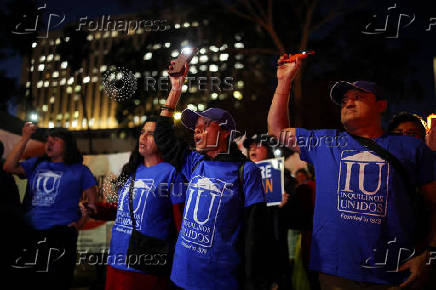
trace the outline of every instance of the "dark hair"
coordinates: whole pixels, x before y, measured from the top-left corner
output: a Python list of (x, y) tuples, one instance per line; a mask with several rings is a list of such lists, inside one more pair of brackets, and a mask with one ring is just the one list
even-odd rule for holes
[[(114, 183), (117, 190), (122, 186), (125, 184), (125, 183), (129, 178), (136, 170), (140, 165), (144, 163), (144, 156), (142, 156), (139, 152), (139, 138), (141, 134), (139, 133), (136, 139), (136, 144), (133, 151), (132, 151), (130, 155), (129, 160), (123, 167), (121, 171), (121, 174), (115, 179)], [(157, 122), (158, 117), (154, 116), (149, 116), (151, 117), (147, 117), (145, 122), (141, 124), (140, 130), (143, 130), (142, 129), (147, 122)]]
[(83, 158), (82, 154), (79, 150), (78, 148), (76, 139), (72, 133), (66, 129), (62, 128), (57, 128), (50, 130), (48, 133), (48, 137), (55, 137), (60, 138), (64, 141), (65, 145), (63, 157), (63, 162), (70, 165), (76, 163), (81, 163), (83, 162)]
[[(66, 129), (62, 128), (57, 128), (49, 130), (47, 137), (54, 137), (61, 138), (65, 144), (63, 156), (63, 162), (69, 165), (77, 163), (83, 163), (83, 158), (82, 153), (78, 150), (76, 139), (72, 133)], [(37, 162), (36, 160), (35, 166), (43, 161), (51, 161), (50, 157), (46, 154), (38, 157)]]
[(401, 112), (397, 114), (396, 114), (389, 123), (388, 126), (388, 130), (389, 132), (393, 132), (401, 123), (408, 122), (412, 122), (416, 124), (419, 130), (424, 138), (426, 134), (425, 121), (418, 115), (407, 112)]

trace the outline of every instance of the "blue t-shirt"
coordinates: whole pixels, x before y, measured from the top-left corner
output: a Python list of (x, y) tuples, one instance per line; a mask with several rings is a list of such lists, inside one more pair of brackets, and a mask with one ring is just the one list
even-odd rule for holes
[[(136, 230), (145, 235), (151, 236), (168, 241), (175, 240), (177, 233), (174, 222), (172, 205), (185, 202), (185, 196), (183, 179), (169, 163), (162, 162), (150, 167), (142, 165), (137, 168), (133, 192), (133, 201), (134, 215), (136, 226)], [(112, 231), (112, 236), (108, 260), (108, 264), (117, 269), (128, 271), (142, 272), (128, 266), (128, 258), (126, 256), (132, 229), (132, 223), (129, 208), (129, 188), (131, 180), (130, 178), (119, 191), (118, 206), (116, 219)], [(132, 259), (131, 263), (136, 263)], [(162, 263), (162, 261), (155, 261), (157, 262)]]
[(81, 214), (78, 205), (83, 191), (95, 185), (96, 181), (89, 168), (79, 163), (68, 165), (62, 162), (41, 161), (35, 168), (36, 157), (19, 163), (24, 168), (27, 179), (27, 192), (24, 201), (25, 215), (26, 219), (34, 229), (40, 230), (47, 229), (57, 225), (67, 225), (81, 218)]
[[(339, 276), (358, 281), (386, 284), (401, 284), (410, 273), (406, 272), (398, 272), (397, 268), (411, 256), (414, 248), (413, 233), (416, 220), (411, 199), (398, 172), (386, 161), (361, 145), (347, 133), (334, 130), (314, 130), (297, 129), (297, 141), (301, 151), (300, 155), (301, 159), (314, 164), (316, 180), (316, 197), (311, 254), (311, 268), (316, 271)], [(435, 157), (420, 139), (406, 136), (384, 135), (374, 141), (400, 160), (407, 171), (413, 185), (422, 186), (435, 180)]]
[(240, 192), (239, 172), (240, 162), (207, 161), (203, 160), (204, 156), (194, 151), (189, 154), (181, 171), (190, 183), (186, 192), (186, 200), (182, 225), (176, 245), (171, 278), (178, 286), (187, 289), (239, 289), (238, 276), (240, 275), (241, 255), (240, 241), (242, 237), (240, 232), (243, 224), (243, 212), (244, 208), (256, 203), (265, 202), (264, 192), (262, 187), (260, 171), (253, 162), (246, 162), (244, 166), (244, 180), (242, 188), (244, 192)]

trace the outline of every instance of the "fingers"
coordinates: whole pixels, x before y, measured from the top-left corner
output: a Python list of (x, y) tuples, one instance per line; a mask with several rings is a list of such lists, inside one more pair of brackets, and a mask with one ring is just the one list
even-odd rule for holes
[(417, 276), (417, 274), (413, 273), (412, 273), (406, 281), (401, 284), (400, 285), (401, 288), (404, 288), (410, 286), (410, 284), (414, 282), (416, 280)]

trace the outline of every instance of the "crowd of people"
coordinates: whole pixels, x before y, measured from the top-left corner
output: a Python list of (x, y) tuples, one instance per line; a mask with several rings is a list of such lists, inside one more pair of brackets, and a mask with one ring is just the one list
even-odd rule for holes
[[(382, 127), (382, 115), (387, 107), (386, 96), (376, 84), (368, 81), (338, 82), (331, 88), (330, 99), (341, 108), (341, 120), (345, 130), (291, 128), (289, 120), (289, 101), (292, 82), (301, 64), (298, 58), (292, 63), (281, 62), (287, 55), (279, 59), (277, 74), (278, 83), (267, 118), (268, 133), (311, 166), (292, 172), (284, 171), (284, 190), (281, 205), (268, 207), (260, 171), (255, 162), (273, 158), (275, 146), (256, 135), (243, 141), (248, 155), (243, 154), (233, 139), (236, 124), (229, 112), (219, 108), (210, 108), (200, 113), (186, 108), (181, 115), (181, 123), (192, 131), (195, 144), (193, 148), (175, 134), (173, 114), (180, 98), (188, 66), (184, 75), (170, 77), (172, 87), (160, 116), (147, 118), (135, 147), (114, 184), (118, 193), (117, 213), (112, 232), (105, 286), (107, 290), (164, 289), (296, 289), (292, 276), (295, 261), (289, 259), (293, 251), (288, 242), (289, 229), (300, 231), (301, 260), (311, 289), (390, 289), (431, 287), (429, 274), (436, 258), (436, 174), (434, 153), (424, 144), (426, 129), (418, 115), (402, 113), (394, 117), (386, 132)], [(45, 147), (45, 155), (20, 161), (27, 143), (36, 129), (35, 125), (26, 122), (21, 139), (2, 165), (2, 185), (8, 183), (8, 202), (3, 212), (22, 213), (22, 219), (15, 218), (22, 234), (15, 240), (27, 239), (38, 246), (39, 254), (48, 256), (41, 265), (28, 266), (19, 262), (24, 255), (22, 243), (17, 243), (6, 262), (8, 272), (39, 289), (68, 289), (72, 279), (76, 258), (77, 231), (96, 210), (97, 183), (89, 169), (82, 164), (83, 159), (72, 133), (62, 128), (50, 130)], [(27, 179), (27, 191), (21, 208), (10, 173)]]

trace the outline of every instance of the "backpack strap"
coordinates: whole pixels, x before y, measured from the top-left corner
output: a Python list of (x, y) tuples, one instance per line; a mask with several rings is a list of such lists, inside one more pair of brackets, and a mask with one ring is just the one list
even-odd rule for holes
[(400, 161), (392, 154), (384, 148), (377, 144), (374, 140), (358, 136), (352, 134), (348, 134), (363, 146), (373, 151), (382, 158), (392, 165), (398, 173), (412, 200), (416, 197), (414, 194), (415, 190), (410, 181), (409, 175), (406, 169)]
[(135, 170), (132, 176), (132, 178), (131, 182), (129, 186), (129, 209), (130, 215), (132, 222), (132, 231), (136, 230), (136, 223), (134, 218), (133, 209), (133, 191), (136, 175), (136, 170)]

